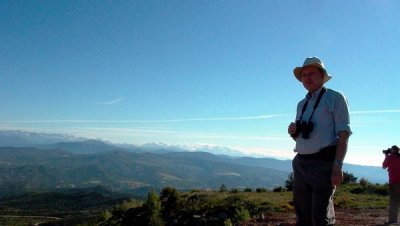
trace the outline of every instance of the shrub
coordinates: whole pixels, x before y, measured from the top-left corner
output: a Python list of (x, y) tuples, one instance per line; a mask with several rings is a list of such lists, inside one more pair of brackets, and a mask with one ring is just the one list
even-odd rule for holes
[(346, 170), (344, 173), (343, 171), (343, 184), (355, 184), (357, 181), (357, 177), (355, 177), (352, 173), (348, 173)]
[(149, 215), (149, 225), (152, 226), (160, 226), (164, 225), (163, 218), (162, 220), (161, 213), (161, 202), (159, 197), (155, 191), (153, 190), (151, 190), (148, 195), (148, 200), (147, 198), (146, 206), (148, 207)]
[(293, 171), (292, 173), (288, 175), (288, 179), (285, 182), (285, 187), (287, 190), (288, 191), (293, 191), (294, 175)]
[(368, 186), (370, 184), (367, 179), (363, 178), (361, 178), (359, 184), (362, 186)]
[(275, 188), (274, 187), (273, 192), (283, 192), (287, 190), (281, 186)]
[(112, 215), (108, 209), (105, 210), (101, 212), (101, 217), (103, 221), (106, 220), (107, 220), (112, 217)]
[(293, 211), (294, 210), (294, 206), (293, 206), (289, 203), (285, 203), (287, 204), (283, 204), (282, 207), (284, 210), (289, 211)]
[(368, 187), (371, 192), (372, 193), (385, 196), (389, 195), (388, 190), (388, 186), (386, 185), (374, 184), (376, 185), (369, 185)]
[(350, 204), (351, 201), (347, 198), (339, 198), (341, 199), (337, 199), (335, 205), (339, 207), (345, 208), (346, 207)]
[(244, 192), (252, 192), (252, 189), (250, 188), (246, 188), (245, 187)]
[(233, 226), (232, 221), (229, 219), (228, 219), (224, 221), (224, 226)]
[(350, 192), (350, 193), (355, 194), (376, 194), (385, 196), (388, 195), (388, 190), (387, 185), (381, 185), (377, 184), (375, 185), (367, 184), (366, 186), (364, 182), (363, 184), (365, 185), (360, 185), (351, 189)]
[(160, 199), (162, 207), (162, 211), (161, 211), (163, 219), (168, 222), (173, 222), (176, 218), (176, 217), (178, 210), (178, 206), (179, 192), (174, 188), (168, 187), (164, 187), (166, 188), (163, 188), (160, 195)]
[(258, 188), (257, 187), (256, 192), (261, 193), (261, 192), (265, 192), (268, 190), (264, 188)]
[(222, 192), (227, 192), (228, 190), (227, 186), (224, 184), (223, 183), (220, 187), (219, 191)]
[(136, 200), (124, 200), (122, 203), (114, 207), (111, 213), (114, 216), (122, 216), (123, 212), (124, 213), (131, 208), (134, 208), (139, 206), (143, 204), (142, 203)]
[(239, 222), (244, 221), (246, 221), (250, 219), (250, 216), (249, 211), (242, 206), (241, 206), (237, 208), (235, 212), (235, 217)]

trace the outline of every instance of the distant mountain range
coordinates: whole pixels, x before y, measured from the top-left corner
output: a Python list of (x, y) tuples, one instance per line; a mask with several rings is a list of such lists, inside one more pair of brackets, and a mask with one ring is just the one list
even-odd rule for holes
[(230, 161), (230, 159), (203, 152), (172, 152), (163, 154), (147, 153), (134, 153), (120, 150), (94, 154), (76, 154), (60, 150), (46, 150), (31, 148), (19, 148), (5, 147), (0, 149), (1, 160), (0, 165), (0, 195), (12, 192), (49, 190), (60, 188), (88, 187), (102, 185), (116, 191), (134, 191), (152, 187), (159, 188), (170, 186), (183, 190), (192, 189), (216, 189), (224, 184), (231, 188), (242, 187), (265, 187), (269, 188), (283, 184), (289, 172), (263, 167), (241, 165)]
[(194, 152), (209, 152), (217, 155), (238, 156), (245, 156), (246, 154), (237, 150), (225, 147), (208, 145), (170, 145), (162, 143), (149, 143), (141, 145), (125, 144), (115, 144), (99, 139), (87, 139), (66, 134), (41, 133), (18, 130), (0, 130), (0, 147), (32, 147), (44, 149), (62, 149), (71, 152), (84, 154), (105, 152), (112, 150), (122, 150), (141, 153), (146, 152), (156, 153), (179, 152), (185, 152), (189, 151)]
[[(129, 145), (118, 145), (98, 140), (87, 140), (66, 135), (54, 134), (33, 133), (21, 131), (0, 131), (0, 194), (13, 194), (28, 191), (45, 191), (66, 188), (80, 188), (102, 185), (115, 191), (142, 192), (147, 192), (150, 187), (159, 188), (170, 186), (183, 190), (194, 189), (218, 189), (223, 183), (230, 188), (257, 188), (261, 187), (268, 188), (283, 186), (285, 181), (292, 170), (290, 160), (279, 160), (272, 158), (239, 157), (241, 153), (228, 148), (207, 146), (190, 147), (186, 146), (172, 146), (161, 144), (149, 144), (141, 146)], [(386, 172), (379, 167), (363, 166), (345, 164), (344, 169), (359, 178), (363, 177), (371, 182), (378, 183), (385, 183), (387, 179)]]
[(26, 131), (18, 130), (0, 130), (0, 146), (27, 147), (38, 145), (49, 144), (60, 142), (65, 142), (82, 141), (86, 140), (86, 139), (73, 136), (65, 134), (41, 133), (30, 132)]

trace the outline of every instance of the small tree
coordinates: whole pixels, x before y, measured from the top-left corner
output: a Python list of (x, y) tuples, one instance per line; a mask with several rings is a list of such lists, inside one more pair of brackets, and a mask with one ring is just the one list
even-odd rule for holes
[(220, 190), (218, 191), (223, 192), (227, 192), (228, 190), (227, 186), (224, 184), (223, 183), (220, 187)]
[(275, 188), (274, 187), (273, 192), (283, 192), (287, 190), (281, 186)]
[(256, 188), (256, 192), (258, 193), (265, 192), (268, 190), (265, 188)]
[(344, 172), (343, 173), (343, 184), (353, 184), (357, 182), (357, 176), (356, 178), (353, 174), (346, 171)]
[(167, 221), (167, 223), (170, 222), (174, 221), (175, 218), (176, 220), (177, 210), (178, 212), (177, 202), (179, 198), (179, 192), (174, 188), (170, 187), (167, 187), (163, 188), (160, 195), (160, 199), (162, 207), (162, 213), (163, 219)]
[(161, 217), (161, 204), (160, 199), (156, 192), (153, 190), (151, 190), (148, 195), (148, 198), (146, 204), (148, 209), (149, 219), (149, 226), (162, 226), (165, 224), (164, 223)]
[(292, 174), (291, 172), (288, 176), (288, 178), (285, 182), (285, 187), (287, 190), (288, 191), (293, 191), (294, 175), (293, 171)]
[(246, 221), (250, 219), (250, 216), (249, 211), (242, 206), (240, 206), (236, 209), (235, 213), (235, 217), (239, 222), (244, 221)]
[(101, 216), (102, 220), (107, 220), (112, 217), (112, 215), (108, 209), (105, 210), (101, 212)]
[(363, 177), (364, 178), (361, 178), (359, 183), (360, 185), (365, 187), (369, 185), (370, 184), (368, 180)]
[(231, 219), (228, 219), (224, 221), (224, 226), (233, 226)]
[(245, 187), (244, 192), (252, 192), (252, 188), (246, 188)]

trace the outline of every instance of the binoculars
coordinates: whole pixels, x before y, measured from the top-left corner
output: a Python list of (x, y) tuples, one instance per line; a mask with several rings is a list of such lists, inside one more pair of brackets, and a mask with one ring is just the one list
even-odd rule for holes
[(310, 134), (312, 131), (314, 127), (313, 123), (310, 121), (302, 121), (296, 120), (296, 133), (291, 136), (295, 138), (298, 137), (301, 133), (301, 137), (304, 139), (309, 139)]

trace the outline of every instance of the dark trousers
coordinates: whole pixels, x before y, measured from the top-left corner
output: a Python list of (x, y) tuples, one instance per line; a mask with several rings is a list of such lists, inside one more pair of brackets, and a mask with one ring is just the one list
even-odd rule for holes
[(390, 197), (389, 206), (389, 222), (395, 222), (397, 223), (398, 216), (398, 212), (400, 200), (400, 183), (396, 183), (394, 184), (390, 184), (389, 187), (389, 193)]
[(332, 185), (331, 178), (333, 160), (322, 159), (318, 157), (305, 157), (298, 154), (293, 160), (292, 164), (294, 173), (294, 178), (293, 195), (297, 218), (296, 226), (316, 226), (335, 225), (335, 217), (333, 201), (333, 197), (335, 190)]

